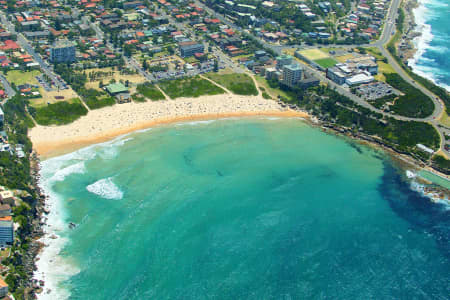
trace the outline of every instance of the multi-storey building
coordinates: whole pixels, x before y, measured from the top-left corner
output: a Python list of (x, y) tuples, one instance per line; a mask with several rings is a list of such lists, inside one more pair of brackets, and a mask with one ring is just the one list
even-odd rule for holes
[(56, 41), (53, 46), (50, 50), (50, 61), (54, 63), (61, 63), (74, 62), (75, 60), (75, 47), (73, 43), (69, 41), (65, 40), (59, 40), (61, 41)]
[(283, 83), (290, 87), (294, 87), (302, 78), (303, 71), (301, 67), (297, 64), (291, 64), (287, 65), (283, 65)]

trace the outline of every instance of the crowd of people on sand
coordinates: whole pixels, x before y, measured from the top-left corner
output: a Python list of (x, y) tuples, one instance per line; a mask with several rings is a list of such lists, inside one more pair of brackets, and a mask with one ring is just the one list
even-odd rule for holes
[(307, 117), (306, 113), (290, 110), (271, 100), (264, 99), (260, 96), (220, 95), (214, 95), (195, 98), (181, 98), (174, 100), (138, 103), (126, 103), (89, 111), (87, 115), (70, 124), (61, 126), (36, 126), (30, 132), (30, 137), (37, 152), (41, 155), (45, 156), (50, 153), (59, 154), (65, 153), (63, 149), (68, 147), (68, 151), (74, 150), (74, 145), (82, 146), (107, 140), (113, 137), (140, 129), (163, 123), (167, 123), (196, 119), (253, 115), (289, 115)]

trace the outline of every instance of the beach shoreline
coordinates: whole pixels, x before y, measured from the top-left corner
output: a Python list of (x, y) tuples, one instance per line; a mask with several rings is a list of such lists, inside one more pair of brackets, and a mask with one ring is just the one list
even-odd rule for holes
[(43, 160), (69, 153), (90, 145), (108, 141), (122, 135), (156, 126), (182, 122), (239, 117), (255, 117), (259, 116), (286, 117), (299, 117), (308, 118), (309, 116), (306, 112), (293, 110), (285, 108), (273, 100), (267, 100), (257, 96), (217, 95), (195, 98), (182, 98), (174, 100), (155, 102), (120, 104), (95, 110), (91, 110), (88, 114), (69, 124), (58, 126), (37, 126), (30, 130), (29, 135), (35, 150)]
[(427, 7), (428, 2), (421, 0), (409, 0), (404, 4), (405, 13), (407, 18), (404, 23), (405, 29), (403, 33), (404, 39), (405, 40), (409, 41), (410, 49), (404, 50), (402, 54), (407, 65), (414, 73), (430, 81), (436, 85), (445, 89), (450, 92), (450, 86), (449, 86), (443, 82), (437, 82), (436, 74), (419, 64), (419, 60), (430, 60), (424, 56), (425, 52), (431, 47), (430, 44), (435, 37), (432, 31), (432, 26), (428, 23), (431, 13)]

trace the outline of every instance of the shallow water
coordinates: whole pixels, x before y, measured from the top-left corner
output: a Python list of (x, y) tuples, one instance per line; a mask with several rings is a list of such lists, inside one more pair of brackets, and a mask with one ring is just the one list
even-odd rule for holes
[[(44, 299), (198, 299), (361, 299), (446, 298), (450, 293), (449, 229), (450, 225), (449, 211), (414, 192), (386, 156), (382, 153), (310, 127), (298, 119), (236, 119), (205, 122), (196, 122), (160, 127), (43, 162), (42, 174), (47, 191), (51, 192), (54, 205), (60, 205), (59, 215), (50, 215), (50, 230), (59, 236), (46, 251), (62, 248), (60, 256), (50, 262), (44, 258), (38, 262), (40, 272), (45, 272), (46, 285), (54, 287), (51, 293), (40, 295)], [(73, 230), (68, 229), (68, 221), (79, 225)]]

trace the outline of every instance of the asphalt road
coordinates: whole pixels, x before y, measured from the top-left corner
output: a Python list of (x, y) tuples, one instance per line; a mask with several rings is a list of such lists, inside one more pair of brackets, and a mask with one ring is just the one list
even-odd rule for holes
[[(379, 39), (370, 44), (360, 45), (335, 45), (342, 48), (367, 47), (377, 47), (380, 51), (388, 60), (388, 62), (401, 77), (410, 84), (420, 90), (432, 100), (435, 106), (434, 112), (429, 116), (425, 118), (410, 118), (391, 114), (383, 112), (369, 104), (364, 100), (360, 98), (328, 79), (320, 72), (308, 66), (304, 66), (308, 71), (337, 90), (342, 94), (348, 97), (360, 105), (371, 110), (396, 119), (406, 121), (419, 121), (428, 122), (433, 125), (440, 135), (441, 139), (441, 149), (446, 155), (450, 157), (450, 153), (445, 150), (445, 129), (439, 126), (438, 120), (441, 116), (445, 108), (443, 101), (428, 90), (414, 81), (398, 64), (390, 54), (383, 46), (389, 41), (396, 31), (396, 21), (397, 13), (401, 0), (392, 0), (386, 17), (382, 33)], [(222, 15), (217, 13), (199, 1), (195, 0), (195, 4), (203, 9), (229, 26), (234, 30), (242, 32), (243, 29), (231, 22)], [(288, 46), (284, 45), (277, 45), (271, 44), (260, 38), (250, 34), (254, 38), (266, 47), (271, 49), (281, 55), (285, 49), (300, 48), (305, 47), (292, 45)]]
[(39, 54), (35, 52), (33, 48), (28, 41), (21, 33), (17, 33), (14, 26), (7, 18), (3, 13), (0, 13), (0, 19), (3, 25), (13, 34), (17, 34), (17, 43), (30, 54), (33, 58), (40, 66), (43, 72), (53, 81), (57, 88), (62, 88), (64, 85), (64, 83), (56, 77), (56, 76), (52, 71), (47, 63), (43, 60)]
[(11, 86), (7, 79), (2, 75), (0, 73), (0, 80), (3, 86), (8, 97), (9, 98), (15, 96), (16, 92)]

